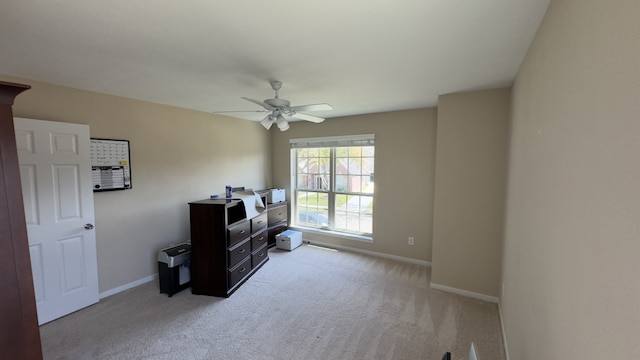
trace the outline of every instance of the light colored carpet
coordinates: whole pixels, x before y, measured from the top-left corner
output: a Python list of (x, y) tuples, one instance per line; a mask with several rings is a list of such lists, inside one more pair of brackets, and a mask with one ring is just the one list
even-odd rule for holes
[(431, 359), (440, 360), (445, 351), (451, 351), (454, 359), (467, 359), (470, 342), (475, 342), (481, 360), (504, 360), (504, 353), (497, 305), (435, 290), (429, 288), (430, 268), (418, 265), (342, 251), (334, 251), (306, 245), (290, 252), (273, 249), (269, 251), (270, 260), (228, 299), (191, 294), (188, 288), (170, 298), (165, 294), (160, 294), (157, 282), (149, 283), (104, 299), (97, 304), (40, 327), (44, 359), (244, 359)]

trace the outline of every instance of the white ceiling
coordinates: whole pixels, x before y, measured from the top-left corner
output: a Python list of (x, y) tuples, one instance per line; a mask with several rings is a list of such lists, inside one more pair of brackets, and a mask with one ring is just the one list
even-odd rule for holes
[[(333, 117), (435, 106), (438, 95), (461, 91), (507, 86), (511, 84), (548, 5), (549, 0), (249, 0), (121, 0), (99, 1), (75, 0), (22, 0), (3, 2), (0, 8), (0, 73), (49, 83), (209, 112), (237, 110), (260, 110), (259, 106), (241, 99), (241, 96), (263, 100), (274, 96), (268, 80), (281, 80), (284, 84), (279, 95), (295, 105), (329, 102), (335, 110), (311, 113), (316, 116)], [(259, 121), (265, 115), (256, 113), (233, 113), (240, 117)]]

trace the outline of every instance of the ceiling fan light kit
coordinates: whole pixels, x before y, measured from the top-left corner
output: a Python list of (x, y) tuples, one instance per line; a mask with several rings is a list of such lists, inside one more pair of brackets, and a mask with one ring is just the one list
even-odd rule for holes
[(272, 121), (271, 116), (273, 115), (269, 114), (260, 122), (262, 126), (269, 130), (273, 124), (273, 119)]
[(282, 115), (278, 115), (276, 122), (278, 127), (281, 131), (285, 131), (289, 129), (290, 126), (289, 125)]
[(330, 105), (325, 103), (296, 106), (291, 107), (288, 100), (279, 98), (279, 91), (282, 86), (282, 82), (274, 80), (270, 82), (272, 88), (275, 92), (274, 98), (261, 101), (245, 97), (241, 98), (261, 106), (266, 110), (271, 112), (260, 122), (262, 126), (269, 130), (275, 121), (280, 131), (285, 131), (289, 129), (290, 125), (283, 115), (293, 117), (302, 120), (319, 123), (326, 119), (315, 116), (299, 113), (299, 111), (316, 111), (331, 110), (334, 108)]

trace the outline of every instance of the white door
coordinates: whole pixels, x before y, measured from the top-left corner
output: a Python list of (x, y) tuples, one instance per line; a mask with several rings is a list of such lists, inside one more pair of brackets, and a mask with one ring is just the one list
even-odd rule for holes
[(99, 298), (93, 200), (89, 141), (89, 126), (85, 125), (16, 118), (14, 120), (32, 268), (39, 324), (43, 324), (98, 302)]

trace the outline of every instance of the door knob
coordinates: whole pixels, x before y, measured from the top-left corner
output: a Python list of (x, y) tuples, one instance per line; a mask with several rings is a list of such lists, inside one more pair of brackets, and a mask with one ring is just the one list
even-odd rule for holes
[(94, 225), (92, 224), (87, 223), (89, 224), (85, 224), (84, 228), (88, 230), (90, 230), (94, 228)]

